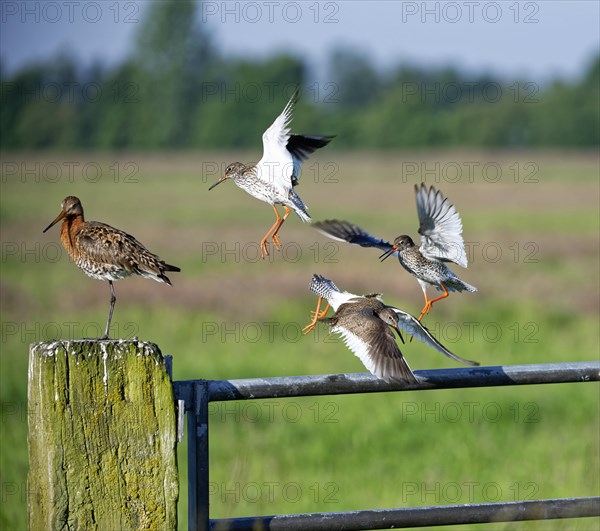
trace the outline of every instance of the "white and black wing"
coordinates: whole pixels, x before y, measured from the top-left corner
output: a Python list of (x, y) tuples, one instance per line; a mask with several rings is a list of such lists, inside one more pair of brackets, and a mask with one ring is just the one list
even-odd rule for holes
[(301, 165), (308, 157), (312, 153), (317, 149), (324, 147), (335, 137), (333, 136), (324, 136), (306, 135), (290, 134), (287, 143), (286, 147), (288, 151), (292, 156), (294, 173), (293, 171), (292, 182), (293, 186), (297, 186), (301, 170)]
[(422, 182), (420, 186), (415, 185), (417, 211), (420, 224), (418, 232), (421, 236), (420, 252), (427, 258), (453, 262), (466, 268), (468, 264), (462, 233), (462, 222), (459, 214), (453, 204), (432, 186), (428, 189)]
[(324, 220), (312, 224), (315, 229), (327, 236), (333, 239), (359, 245), (363, 247), (374, 247), (384, 251), (388, 251), (392, 249), (393, 245), (385, 240), (376, 237), (368, 233), (358, 226), (346, 221), (340, 220)]
[(294, 170), (294, 163), (292, 155), (286, 147), (290, 138), (290, 126), (293, 116), (294, 107), (298, 97), (298, 89), (296, 89), (289, 101), (281, 113), (267, 130), (263, 134), (263, 156), (257, 165), (259, 175), (263, 180), (273, 182), (277, 180), (278, 184), (282, 184), (286, 187), (292, 188), (292, 177)]
[(302, 135), (290, 134), (290, 127), (293, 116), (294, 107), (298, 100), (299, 91), (297, 87), (289, 101), (282, 112), (273, 123), (263, 134), (263, 157), (258, 164), (258, 169), (265, 178), (278, 179), (279, 183), (287, 187), (297, 186), (300, 175), (301, 165), (313, 151), (327, 145), (335, 137), (331, 136)]
[(464, 359), (454, 354), (447, 349), (432, 335), (430, 331), (421, 324), (420, 321), (411, 315), (401, 310), (391, 307), (398, 316), (398, 327), (402, 330), (429, 346), (435, 349), (446, 356), (466, 365), (477, 366), (480, 364), (474, 361)]

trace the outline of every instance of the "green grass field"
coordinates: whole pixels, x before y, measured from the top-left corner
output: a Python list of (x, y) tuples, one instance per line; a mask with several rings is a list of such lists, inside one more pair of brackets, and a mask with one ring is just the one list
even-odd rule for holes
[[(100, 335), (105, 323), (109, 293), (107, 284), (89, 279), (71, 263), (60, 246), (58, 226), (42, 235), (66, 195), (79, 195), (88, 220), (103, 221), (131, 233), (183, 273), (171, 275), (173, 288), (137, 278), (115, 284), (117, 299), (112, 335), (156, 342), (165, 354), (174, 355), (174, 379), (220, 379), (365, 371), (359, 360), (322, 327), (308, 337), (300, 334), (316, 301), (307, 289), (313, 272), (332, 278), (340, 288), (359, 293), (383, 292), (385, 301), (417, 315), (424, 301), (418, 284), (393, 259), (379, 264), (376, 251), (334, 243), (291, 216), (280, 233), (284, 248), (264, 261), (257, 258), (258, 243), (274, 219), (271, 209), (228, 182), (208, 192), (227, 162), (255, 160), (259, 153), (141, 154), (3, 154), (0, 208), (2, 239), (0, 398), (2, 402), (0, 529), (27, 528), (27, 346), (34, 341)], [(222, 517), (600, 495), (600, 408), (597, 384), (566, 384), (239, 402), (211, 405), (211, 516)], [(599, 156), (590, 153), (500, 152), (339, 153), (325, 150), (307, 163), (299, 190), (314, 219), (345, 218), (386, 239), (418, 232), (413, 185), (422, 181), (439, 186), (461, 212), (470, 261), (469, 270), (453, 269), (480, 290), (474, 294), (454, 294), (436, 305), (424, 322), (442, 342), (459, 355), (489, 365), (599, 360)], [(481, 529), (586, 530), (600, 526), (599, 519), (484, 525)], [(402, 348), (413, 370), (458, 366), (415, 341)], [(180, 529), (187, 528), (185, 443), (180, 449)]]

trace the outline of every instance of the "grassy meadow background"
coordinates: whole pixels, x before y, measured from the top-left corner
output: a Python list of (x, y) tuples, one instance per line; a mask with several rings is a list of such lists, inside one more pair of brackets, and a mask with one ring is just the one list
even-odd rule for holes
[[(228, 182), (208, 192), (227, 162), (257, 160), (258, 153), (4, 154), (0, 202), (2, 241), (0, 394), (2, 417), (0, 529), (26, 529), (27, 423), (27, 361), (30, 342), (101, 335), (110, 298), (107, 284), (89, 279), (73, 265), (59, 243), (59, 227), (41, 233), (59, 212), (62, 199), (71, 194), (81, 198), (87, 220), (100, 220), (127, 231), (183, 272), (171, 275), (173, 288), (139, 278), (118, 282), (112, 336), (156, 342), (165, 354), (172, 354), (174, 379), (225, 379), (364, 371), (358, 359), (320, 326), (309, 337), (300, 334), (317, 299), (307, 290), (313, 272), (332, 278), (340, 288), (358, 293), (383, 292), (385, 301), (417, 315), (424, 302), (418, 283), (393, 260), (379, 264), (376, 251), (332, 242), (292, 216), (279, 233), (285, 248), (265, 260), (258, 259), (258, 243), (274, 219), (272, 210)], [(599, 398), (597, 384), (555, 385), (377, 394), (215, 404), (211, 405), (211, 516), (220, 517), (600, 495)], [(453, 268), (460, 276), (480, 289), (476, 294), (455, 294), (435, 305), (424, 322), (451, 351), (487, 366), (593, 360), (599, 359), (599, 155), (588, 152), (465, 151), (346, 153), (325, 149), (306, 163), (299, 191), (315, 220), (338, 217), (352, 221), (388, 240), (402, 233), (418, 236), (413, 184), (437, 184), (461, 212), (470, 255), (469, 269)], [(413, 370), (458, 366), (416, 341), (401, 347)], [(600, 524), (599, 519), (484, 525), (481, 529), (586, 530)], [(187, 528), (185, 443), (180, 446), (180, 529)]]

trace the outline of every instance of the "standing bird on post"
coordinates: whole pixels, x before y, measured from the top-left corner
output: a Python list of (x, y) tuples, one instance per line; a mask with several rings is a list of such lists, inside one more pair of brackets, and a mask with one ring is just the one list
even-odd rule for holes
[(86, 222), (80, 200), (72, 195), (63, 200), (60, 213), (49, 226), (44, 229), (44, 233), (62, 219), (60, 236), (62, 244), (76, 265), (87, 275), (92, 278), (109, 282), (111, 297), (105, 333), (100, 339), (108, 339), (111, 321), (116, 298), (112, 282), (133, 275), (138, 275), (171, 285), (170, 279), (163, 273), (170, 271), (179, 272), (180, 268), (166, 263), (148, 250), (132, 236), (122, 231), (100, 222)]
[[(397, 308), (383, 304), (378, 294), (360, 296), (347, 292), (341, 292), (333, 282), (319, 275), (314, 275), (309, 289), (320, 297), (313, 321), (304, 330), (306, 334), (314, 328), (317, 321), (329, 324), (331, 332), (339, 333), (348, 347), (362, 362), (371, 373), (387, 382), (399, 382), (418, 383), (400, 350), (389, 327), (395, 330), (403, 343), (402, 330), (443, 354), (463, 364), (476, 366), (480, 363), (464, 359), (450, 352), (413, 316)], [(324, 297), (329, 303), (323, 314), (319, 314), (320, 303)], [(336, 313), (330, 318), (324, 317), (330, 304)]]
[[(235, 162), (228, 165), (223, 176), (210, 187), (209, 191), (227, 179), (232, 179), (236, 185), (258, 199), (271, 205), (276, 215), (276, 220), (259, 244), (263, 258), (269, 254), (266, 244), (270, 237), (277, 248), (281, 248), (278, 232), (292, 210), (305, 222), (311, 221), (305, 205), (293, 188), (299, 184), (301, 163), (314, 151), (327, 145), (335, 137), (331, 136), (313, 136), (290, 134), (290, 126), (293, 116), (293, 109), (298, 97), (297, 88), (283, 111), (263, 134), (263, 156), (257, 164), (245, 165), (239, 162)], [(284, 206), (285, 214), (281, 217), (275, 205)]]
[[(346, 221), (328, 220), (314, 223), (314, 227), (324, 234), (334, 239), (360, 245), (364, 247), (375, 247), (385, 251), (380, 257), (382, 261), (395, 253), (401, 265), (418, 280), (425, 298), (425, 305), (422, 310), (419, 319), (429, 312), (433, 303), (448, 297), (450, 291), (458, 291), (476, 292), (477, 288), (461, 280), (445, 263), (452, 262), (464, 268), (468, 265), (462, 234), (462, 222), (456, 209), (443, 195), (432, 186), (428, 190), (422, 182), (420, 187), (415, 184), (417, 211), (420, 223), (418, 231), (421, 236), (421, 244), (418, 248), (409, 235), (398, 236), (393, 244), (373, 236), (357, 226)], [(434, 286), (444, 294), (434, 299), (429, 299), (427, 295), (428, 284)]]

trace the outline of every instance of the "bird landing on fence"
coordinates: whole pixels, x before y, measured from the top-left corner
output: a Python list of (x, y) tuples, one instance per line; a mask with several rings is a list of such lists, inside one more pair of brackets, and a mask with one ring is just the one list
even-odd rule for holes
[[(270, 238), (277, 249), (281, 248), (278, 232), (292, 210), (305, 222), (311, 221), (307, 207), (294, 189), (299, 183), (301, 165), (310, 153), (327, 145), (335, 137), (291, 134), (290, 129), (295, 104), (298, 98), (298, 89), (296, 89), (283, 111), (263, 134), (263, 156), (257, 164), (246, 165), (237, 161), (228, 165), (223, 176), (210, 187), (209, 191), (227, 179), (232, 179), (236, 185), (258, 199), (271, 205), (276, 215), (275, 221), (260, 243), (261, 254), (263, 258), (268, 255), (267, 242)], [(283, 205), (286, 214), (281, 216), (275, 205)]]
[[(468, 264), (462, 233), (462, 221), (455, 207), (438, 191), (432, 185), (428, 190), (422, 182), (420, 186), (415, 185), (417, 211), (420, 223), (418, 231), (421, 236), (421, 242), (419, 248), (408, 235), (397, 236), (393, 244), (371, 235), (358, 226), (346, 221), (328, 220), (312, 224), (316, 229), (333, 239), (359, 245), (363, 247), (376, 247), (385, 252), (380, 256), (382, 261), (394, 254), (398, 257), (400, 264), (417, 279), (424, 295), (425, 304), (419, 317), (419, 321), (428, 313), (434, 303), (449, 296), (449, 292), (476, 292), (477, 288), (461, 280), (446, 264), (451, 262), (465, 268)], [(428, 299), (427, 289), (430, 285), (444, 293), (435, 299)]]
[[(311, 323), (304, 328), (305, 334), (311, 331), (318, 321), (329, 324), (331, 332), (340, 334), (348, 347), (362, 362), (371, 373), (387, 382), (398, 382), (417, 383), (417, 379), (408, 365), (397, 344), (391, 329), (395, 330), (403, 343), (402, 330), (443, 354), (463, 364), (476, 366), (480, 363), (461, 358), (448, 350), (413, 316), (397, 308), (383, 304), (379, 294), (360, 296), (341, 290), (330, 280), (320, 275), (314, 275), (309, 289), (319, 297), (317, 307)], [(330, 318), (325, 317), (330, 305), (336, 313)], [(327, 307), (321, 312), (320, 307), (323, 297), (328, 301)]]
[(68, 196), (62, 201), (60, 214), (44, 229), (44, 233), (62, 219), (60, 237), (62, 244), (76, 265), (87, 275), (92, 278), (109, 282), (111, 298), (105, 333), (100, 339), (108, 339), (112, 316), (116, 299), (113, 282), (132, 275), (138, 275), (171, 285), (170, 279), (163, 273), (168, 272), (179, 272), (180, 268), (166, 263), (129, 234), (100, 222), (86, 222), (80, 200), (73, 196)]

